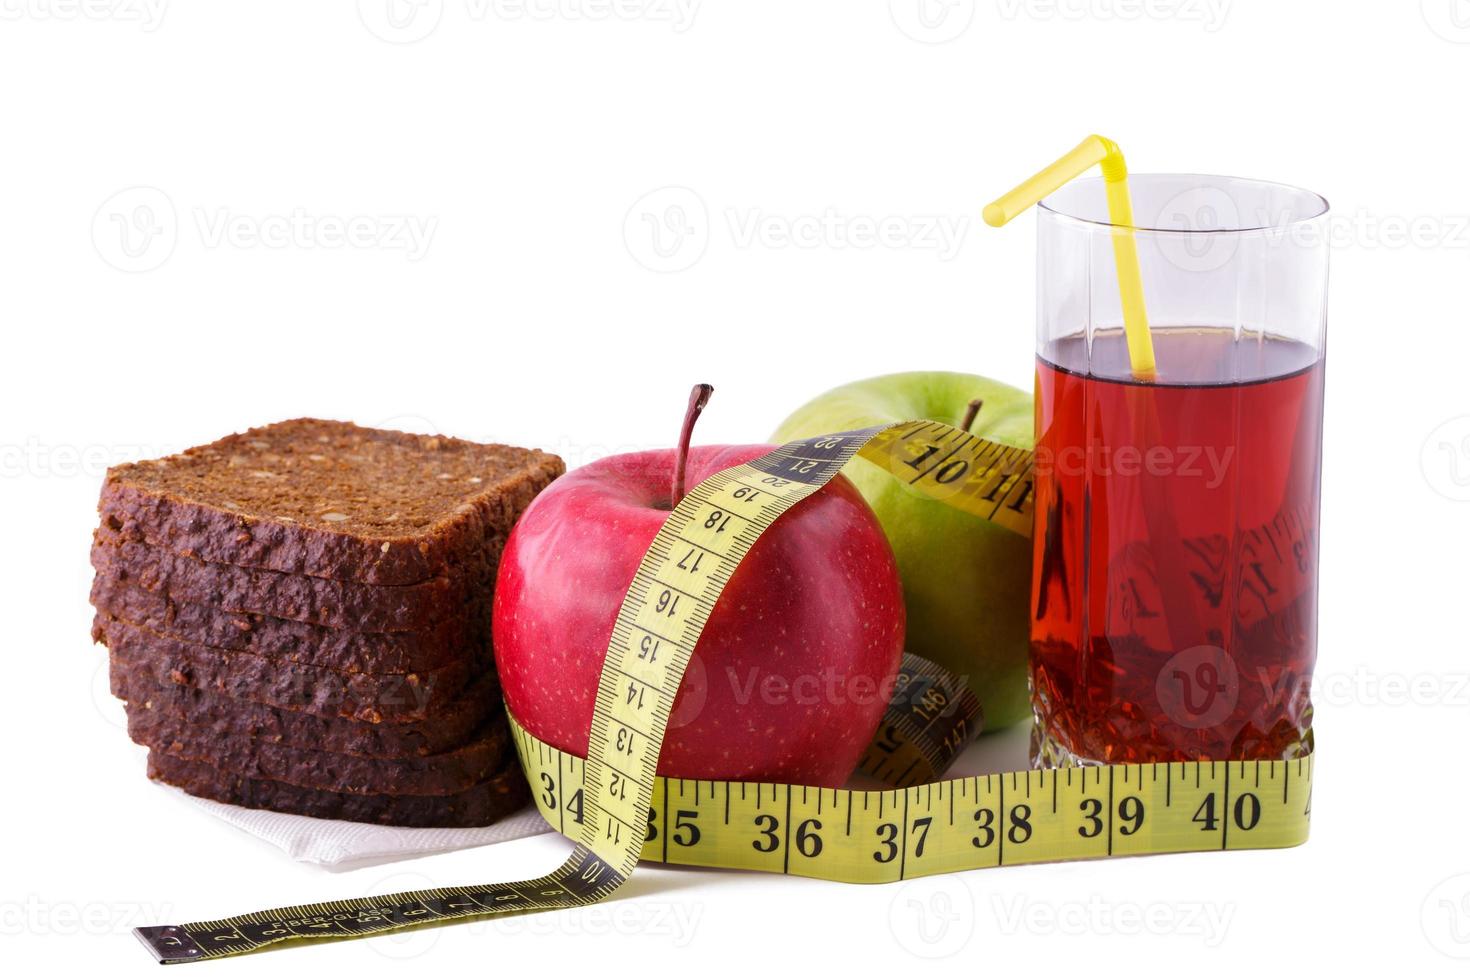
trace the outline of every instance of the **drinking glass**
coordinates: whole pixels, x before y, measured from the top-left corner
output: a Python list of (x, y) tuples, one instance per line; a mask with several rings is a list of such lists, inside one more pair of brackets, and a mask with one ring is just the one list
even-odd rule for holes
[[(1030, 643), (1035, 762), (1042, 765), (1217, 759), (1293, 759), (1312, 749), (1310, 685), (1316, 649), (1318, 528), (1328, 258), (1327, 201), (1312, 192), (1265, 181), (1199, 175), (1132, 175), (1134, 228), (1110, 225), (1102, 180), (1074, 180), (1040, 203), (1036, 393), (1037, 475)], [(1113, 247), (1113, 236), (1131, 234), (1135, 238), (1157, 370), (1139, 376), (1130, 369)]]

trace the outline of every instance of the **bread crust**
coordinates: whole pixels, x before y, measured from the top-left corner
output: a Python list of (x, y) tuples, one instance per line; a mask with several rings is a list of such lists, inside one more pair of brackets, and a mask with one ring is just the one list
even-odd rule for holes
[(503, 712), (499, 686), (493, 672), (484, 672), (460, 695), (429, 718), (418, 721), (373, 723), (311, 714), (252, 701), (237, 700), (217, 692), (159, 681), (147, 665), (139, 666), (111, 660), (109, 673), (111, 694), (130, 704), (138, 704), (180, 716), (193, 728), (208, 733), (231, 733), (243, 737), (316, 747), (324, 751), (374, 758), (399, 758), (437, 754), (462, 744), (488, 719)]
[[(357, 427), (349, 423), (300, 418), (250, 430), (165, 458), (109, 468), (99, 501), (101, 525), (121, 535), (209, 561), (342, 581), (391, 586), (411, 585), (435, 579), (474, 559), (481, 541), (504, 536), (534, 497), (566, 469), (561, 458), (541, 451)], [(476, 481), (442, 512), (419, 515), (417, 524), (356, 521), (351, 504), (333, 502), (381, 493), (386, 481), (420, 478), (403, 470), (409, 459), (426, 472), (443, 467), (454, 476)], [(332, 480), (330, 491), (313, 510), (296, 503), (297, 515), (268, 513), (262, 504), (247, 511), (226, 505), (232, 489), (250, 489), (260, 482), (256, 465), (276, 468), (295, 481)], [(370, 454), (377, 448), (399, 464), (332, 465), (334, 461)], [(321, 520), (327, 514), (344, 519), (334, 523)]]
[(494, 776), (463, 792), (445, 796), (401, 796), (324, 791), (294, 786), (287, 783), (225, 773), (199, 761), (176, 757), (152, 748), (148, 754), (148, 777), (173, 785), (195, 796), (252, 808), (315, 817), (405, 827), (483, 827), (522, 808), (529, 800), (529, 787), (517, 761), (510, 759)]
[(188, 720), (142, 704), (128, 704), (128, 733), (134, 742), (175, 756), (207, 763), (215, 769), (250, 778), (271, 780), (305, 788), (360, 794), (442, 796), (463, 792), (492, 777), (513, 753), (504, 715), (491, 718), (464, 744), (433, 755), (392, 759), (370, 758), (243, 736), (229, 729), (204, 729), (191, 725)]
[(145, 588), (111, 569), (95, 574), (90, 599), (97, 611), (174, 639), (350, 672), (405, 673), (435, 669), (471, 656), (489, 642), (491, 586), (465, 606), (465, 610), (425, 630), (375, 633), (325, 627), (258, 613), (233, 612), (204, 603), (192, 602)]
[(125, 580), (137, 587), (237, 613), (259, 613), (315, 625), (368, 632), (400, 632), (428, 630), (459, 614), (486, 589), (493, 587), (492, 571), (484, 560), (468, 574), (452, 577), (446, 576), (407, 586), (378, 586), (338, 581), (205, 561), (150, 546), (100, 530), (95, 535), (90, 557), (95, 571)]
[(213, 691), (234, 699), (252, 701), (325, 717), (340, 717), (375, 723), (421, 721), (455, 699), (481, 672), (493, 669), (488, 647), (474, 656), (431, 671), (402, 674), (385, 674), (339, 671), (191, 643), (164, 636), (99, 612), (94, 616), (93, 637), (107, 646), (113, 662), (147, 669), (157, 681)]

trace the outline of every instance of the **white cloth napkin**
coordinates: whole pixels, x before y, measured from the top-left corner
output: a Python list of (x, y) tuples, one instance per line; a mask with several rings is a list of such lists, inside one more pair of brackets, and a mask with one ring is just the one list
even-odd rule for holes
[(192, 797), (178, 789), (159, 784), (161, 789), (177, 793), (214, 816), (281, 850), (290, 859), (334, 870), (344, 870), (424, 855), (499, 843), (553, 831), (532, 805), (485, 828), (400, 828), (292, 815), (253, 809)]

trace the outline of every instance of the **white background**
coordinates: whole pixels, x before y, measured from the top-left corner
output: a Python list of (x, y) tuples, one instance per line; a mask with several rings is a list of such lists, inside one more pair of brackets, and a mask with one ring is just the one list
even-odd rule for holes
[[(104, 464), (181, 448), (254, 424), (307, 413), (546, 447), (576, 464), (615, 449), (669, 444), (690, 382), (717, 385), (702, 441), (761, 441), (794, 405), (835, 383), (896, 369), (955, 368), (1031, 384), (1034, 219), (997, 231), (978, 221), (980, 205), (1093, 130), (1119, 140), (1135, 170), (1224, 172), (1305, 185), (1330, 197), (1338, 220), (1331, 303), (1317, 728), (1320, 752), (1312, 841), (1296, 851), (1171, 857), (990, 871), (883, 888), (650, 868), (607, 910), (452, 928), (400, 939), (299, 949), (187, 969), (222, 975), (556, 974), (574, 968), (659, 976), (818, 967), (824, 976), (889, 968), (1004, 977), (1030, 968), (1061, 976), (1306, 974), (1343, 965), (1415, 976), (1462, 972), (1470, 952), (1470, 861), (1463, 830), (1467, 807), (1466, 531), (1470, 524), (1470, 341), (1463, 290), (1470, 253), (1469, 137), (1460, 110), (1470, 73), (1470, 4), (1459, 1), (1118, 0), (682, 0), (430, 0), (362, 3), (0, 0), (0, 301), (4, 335), (0, 592), (6, 613), (0, 948), (21, 977), (51, 970), (154, 975), (129, 927), (421, 885), (496, 880), (549, 870), (566, 848), (553, 837), (335, 875), (296, 865), (147, 782), (88, 640), (88, 538)], [(897, 238), (866, 244), (862, 224), (887, 219)]]

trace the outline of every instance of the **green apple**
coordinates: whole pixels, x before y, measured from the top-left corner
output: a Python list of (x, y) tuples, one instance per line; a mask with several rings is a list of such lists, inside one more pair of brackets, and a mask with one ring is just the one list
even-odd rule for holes
[[(967, 678), (983, 705), (986, 730), (1004, 727), (1029, 716), (1027, 677), (1031, 547), (1029, 538), (919, 494), (875, 465), (859, 457), (844, 469), (875, 511), (895, 553), (904, 588), (908, 618), (906, 648)], [(1031, 449), (1034, 443), (1033, 399), (1024, 391), (980, 376), (948, 372), (908, 372), (876, 377), (833, 389), (796, 410), (777, 430), (772, 441), (779, 442), (911, 419), (926, 419), (961, 426), (972, 399), (984, 402), (969, 431), (1012, 447)]]

